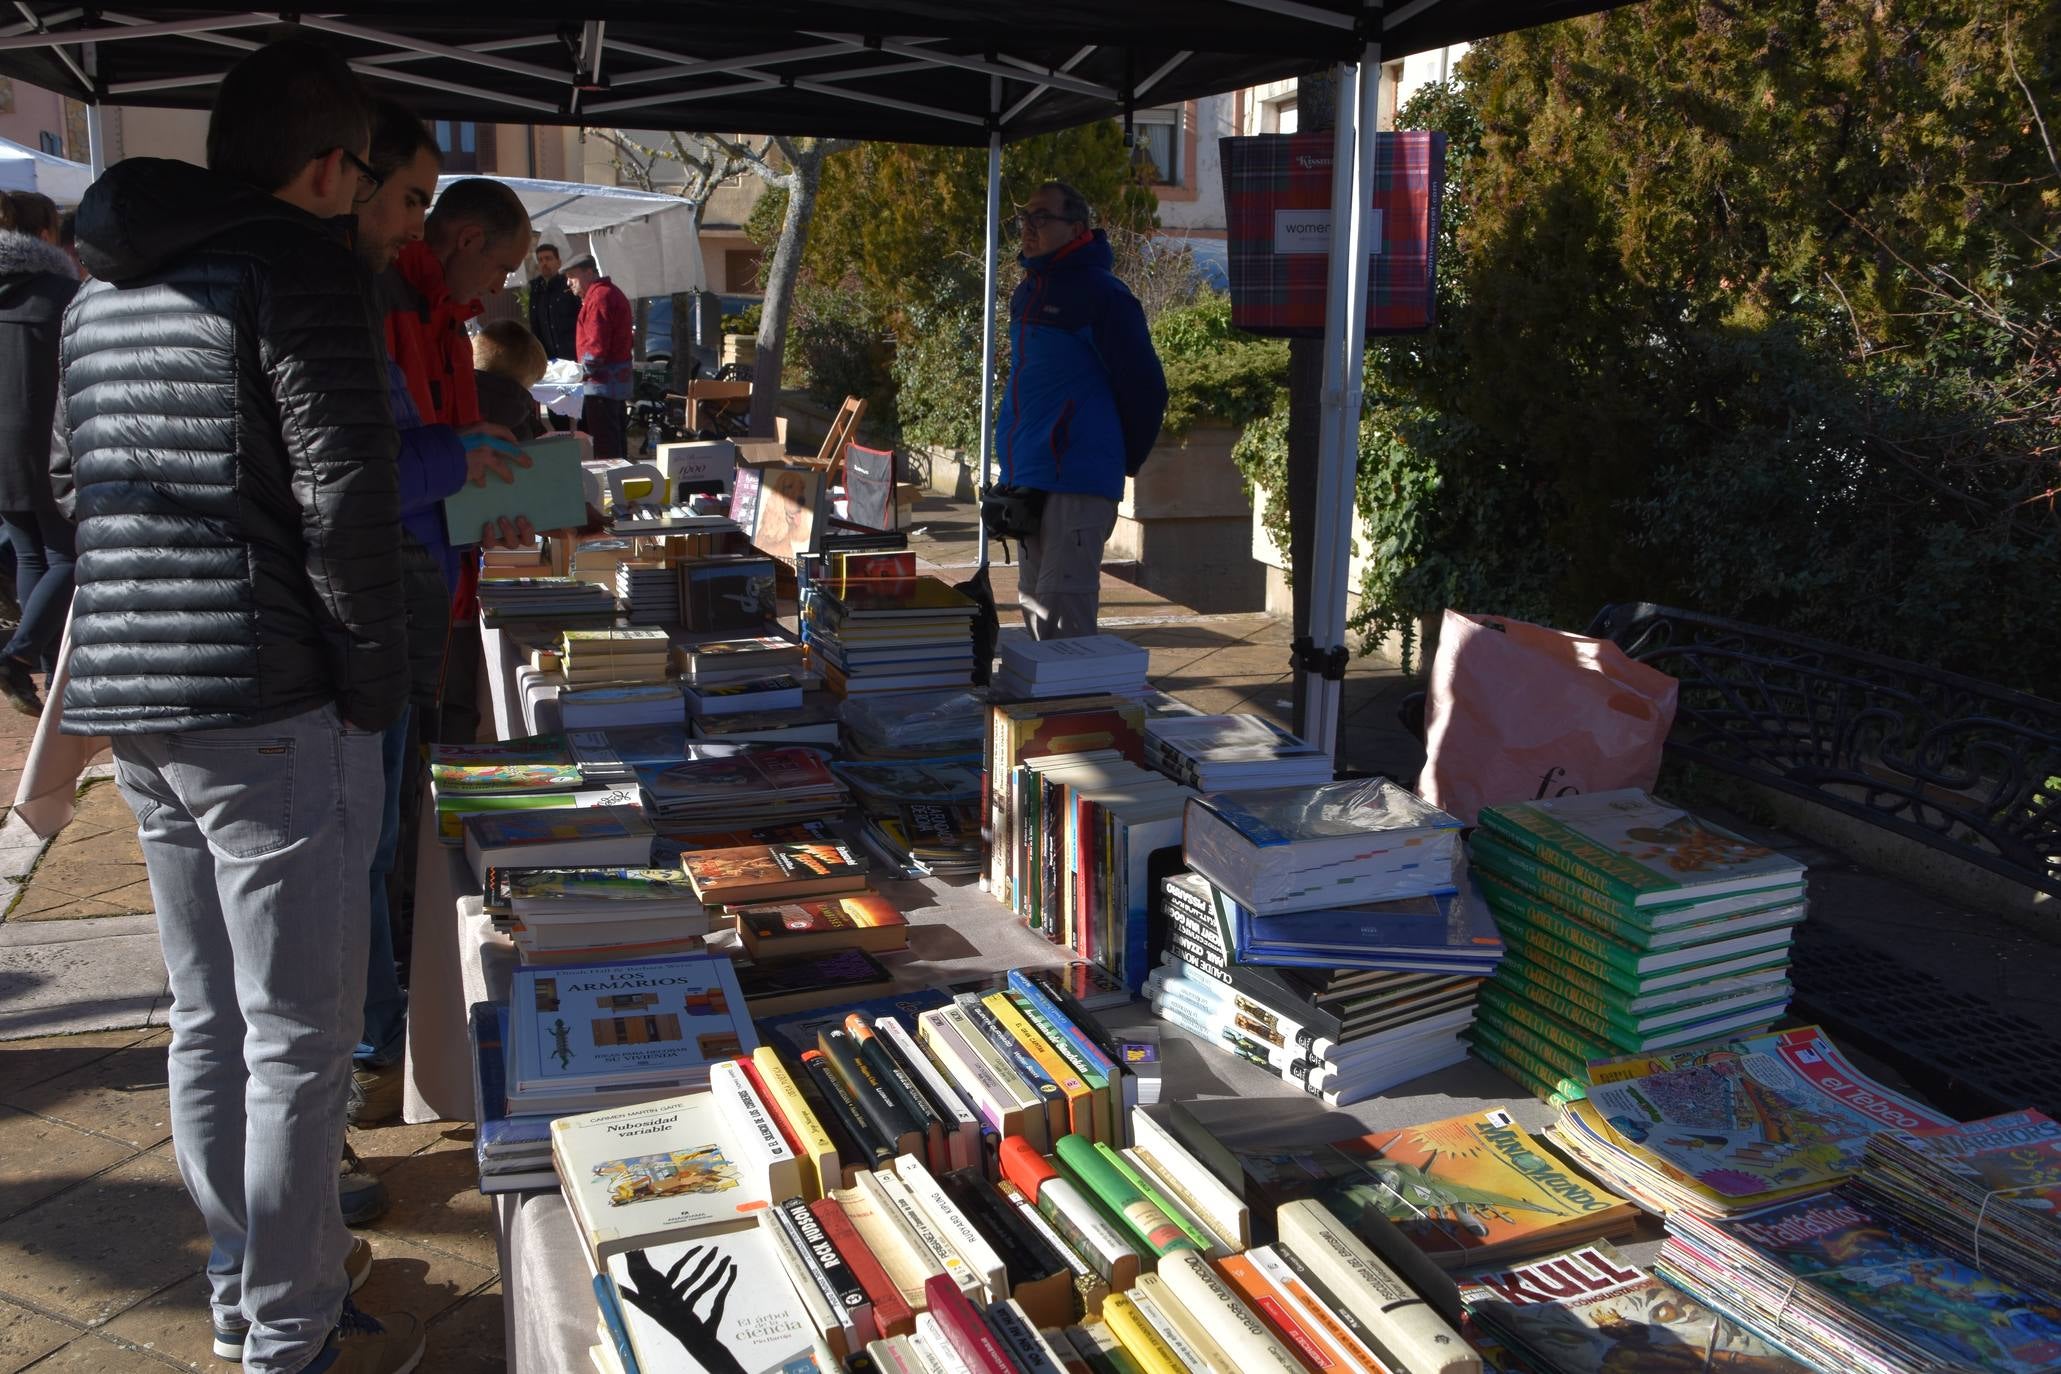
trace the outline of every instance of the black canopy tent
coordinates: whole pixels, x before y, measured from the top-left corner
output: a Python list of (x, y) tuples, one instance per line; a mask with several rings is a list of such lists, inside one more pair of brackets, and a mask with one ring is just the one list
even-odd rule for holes
[(1110, 0), (1045, 0), (1035, 7), (976, 0), (358, 0), (345, 10), (303, 14), (120, 0), (116, 9), (58, 7), (49, 0), (11, 0), (21, 20), (0, 28), (0, 72), (95, 104), (206, 108), (223, 73), (249, 50), (296, 32), (317, 34), (343, 52), (361, 75), (430, 117), (513, 123), (573, 123), (749, 134), (787, 134), (988, 147), (988, 312), (983, 339), (982, 486), (992, 470), (995, 264), (1000, 236), (1000, 153), (1003, 142), (1335, 66), (1339, 87), (1333, 222), (1356, 251), (1332, 256), (1328, 324), (1313, 567), (1295, 570), (1313, 586), (1308, 637), (1329, 669), (1304, 675), (1304, 718), (1311, 741), (1330, 749), (1337, 734), (1342, 672), (1364, 340), (1372, 140), (1380, 61), (1607, 8), (1619, 0)]

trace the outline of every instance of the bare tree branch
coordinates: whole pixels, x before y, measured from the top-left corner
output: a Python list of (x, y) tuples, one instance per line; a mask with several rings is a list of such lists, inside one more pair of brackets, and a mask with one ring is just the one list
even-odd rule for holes
[(2018, 70), (2014, 57), (2015, 35), (2007, 31), (2003, 47), (2007, 70), (2025, 97), (2032, 118), (2041, 138), (2047, 157), (2057, 176), (2061, 176), (2061, 158), (2058, 158), (2037, 100)]

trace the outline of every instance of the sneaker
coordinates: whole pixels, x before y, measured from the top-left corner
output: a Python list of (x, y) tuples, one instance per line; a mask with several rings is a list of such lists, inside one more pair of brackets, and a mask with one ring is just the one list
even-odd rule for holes
[(381, 1180), (367, 1169), (354, 1150), (346, 1143), (340, 1160), (338, 1178), (339, 1202), (346, 1225), (353, 1227), (367, 1225), (383, 1214), (389, 1205), (388, 1194)]
[(0, 694), (15, 711), (28, 716), (39, 717), (43, 708), (31, 671), (26, 664), (16, 659), (8, 658), (0, 661)]
[(402, 1313), (378, 1320), (362, 1312), (347, 1298), (338, 1325), (321, 1353), (303, 1369), (303, 1374), (408, 1374), (417, 1369), (424, 1352), (423, 1327), (417, 1318)]
[(380, 1067), (355, 1066), (349, 1091), (347, 1121), (351, 1126), (362, 1127), (389, 1122), (399, 1118), (402, 1111), (404, 1072), (400, 1064)]
[[(240, 1363), (248, 1333), (248, 1325), (226, 1325), (218, 1323), (213, 1326), (213, 1354), (220, 1360)], [(373, 1262), (372, 1244), (361, 1238), (353, 1238), (352, 1246), (345, 1260), (345, 1268), (351, 1294), (357, 1292), (369, 1278)]]

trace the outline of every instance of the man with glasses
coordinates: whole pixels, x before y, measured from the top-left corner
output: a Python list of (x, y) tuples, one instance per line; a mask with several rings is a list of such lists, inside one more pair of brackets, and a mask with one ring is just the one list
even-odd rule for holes
[(1042, 184), (1018, 214), (1024, 277), (1012, 295), (1010, 309), (1011, 374), (997, 416), (996, 444), (1001, 483), (1029, 490), (1042, 504), (1035, 531), (1022, 536), (1019, 546), (1019, 603), (1027, 629), (1038, 640), (1086, 636), (1096, 633), (1101, 558), (1128, 477), (1139, 470), (1158, 437), (1168, 396), (1165, 380), (1138, 301), (1111, 271), (1112, 257), (1105, 233), (1091, 227), (1091, 210), (1076, 189), (1057, 181)]
[(219, 86), (207, 133), (208, 168), (147, 158), (122, 161), (89, 189), (79, 210), (78, 246), (93, 275), (65, 317), (56, 441), (73, 480), (80, 552), (63, 730), (112, 737), (119, 789), (136, 815), (171, 989), (170, 1110), (176, 1163), (213, 1242), (207, 1265), (215, 1351), (257, 1374), (404, 1374), (421, 1360), (421, 1326), (407, 1315), (383, 1324), (359, 1314), (347, 1295), (370, 1272), (370, 1248), (352, 1246), (335, 1185), (352, 1051), (359, 1035), (369, 921), (366, 876), (377, 840), (381, 732), (400, 715), (408, 689), (395, 428), (388, 408), (378, 321), (338, 222), (370, 188), (366, 102), (343, 59), (316, 44), (289, 41), (256, 51)]

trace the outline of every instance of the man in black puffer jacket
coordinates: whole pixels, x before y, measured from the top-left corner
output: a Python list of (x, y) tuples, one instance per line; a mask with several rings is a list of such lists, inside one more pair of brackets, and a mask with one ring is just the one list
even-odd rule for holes
[(345, 1231), (336, 1188), (351, 1056), (361, 1029), (369, 918), (367, 877), (382, 813), (381, 731), (400, 714), (409, 688), (396, 455), (380, 331), (360, 266), (332, 223), (377, 189), (366, 167), (368, 107), (345, 63), (321, 46), (287, 42), (253, 53), (223, 80), (209, 126), (208, 171), (168, 160), (126, 160), (94, 184), (81, 205), (77, 242), (94, 279), (65, 316), (58, 430), (68, 452), (80, 548), (70, 678), (62, 702), (64, 730), (113, 736), (119, 786), (137, 818), (171, 986), (170, 1106), (177, 1163), (210, 1233), (214, 1352), (260, 1374), (362, 1374), (415, 1368), (422, 1335), (411, 1317), (384, 1328), (348, 1305), (371, 1258)]

